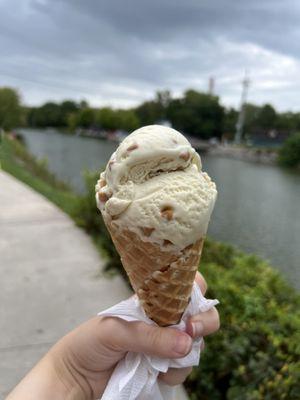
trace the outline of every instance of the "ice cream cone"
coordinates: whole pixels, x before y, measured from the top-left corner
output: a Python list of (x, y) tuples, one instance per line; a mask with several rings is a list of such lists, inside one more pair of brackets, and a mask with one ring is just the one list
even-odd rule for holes
[(199, 262), (204, 239), (217, 194), (216, 186), (202, 169), (200, 156), (183, 135), (173, 129), (162, 126), (154, 125), (138, 129), (125, 138), (111, 157), (96, 186), (96, 201), (132, 285), (148, 317), (161, 326), (178, 324), (190, 300), (193, 283)]
[(161, 326), (166, 326), (176, 324), (180, 321), (181, 317), (189, 302), (196, 271), (197, 271), (203, 244), (203, 238), (193, 244), (183, 249), (180, 253), (168, 250), (168, 244), (166, 244), (166, 248), (163, 252), (158, 244), (149, 242), (145, 242), (135, 233), (128, 230), (119, 231), (112, 221), (111, 223), (106, 223), (115, 246), (121, 258), (123, 266), (126, 271), (134, 290), (138, 296), (140, 301), (147, 316)]

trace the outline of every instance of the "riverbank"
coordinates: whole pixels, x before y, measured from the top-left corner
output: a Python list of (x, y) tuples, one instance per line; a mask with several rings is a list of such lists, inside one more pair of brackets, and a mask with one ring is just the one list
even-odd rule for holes
[(217, 145), (209, 149), (209, 154), (215, 156), (228, 158), (246, 161), (254, 163), (262, 164), (267, 165), (277, 165), (278, 154), (277, 150), (270, 149), (245, 147), (241, 147), (230, 145)]
[[(256, 257), (237, 251), (231, 246), (206, 239), (200, 267), (201, 271), (207, 279), (209, 287), (208, 297), (220, 299), (219, 311), (221, 315), (222, 327), (219, 333), (206, 339), (207, 349), (203, 354), (200, 367), (196, 368), (186, 383), (186, 387), (192, 399), (227, 398), (234, 400), (251, 398), (261, 400), (266, 398), (290, 400), (296, 400), (300, 391), (298, 372), (300, 367), (300, 349), (298, 345), (300, 341), (300, 297), (267, 263)], [(87, 192), (81, 196), (76, 195), (69, 190), (51, 186), (45, 177), (42, 179), (38, 177), (39, 166), (30, 174), (26, 169), (26, 159), (20, 160), (15, 150), (16, 143), (7, 141), (4, 147), (3, 168), (10, 171), (54, 201), (70, 214), (74, 220), (97, 240), (98, 249), (105, 253), (111, 270), (122, 271), (121, 264), (96, 208), (94, 196), (95, 177), (91, 176), (87, 179)]]

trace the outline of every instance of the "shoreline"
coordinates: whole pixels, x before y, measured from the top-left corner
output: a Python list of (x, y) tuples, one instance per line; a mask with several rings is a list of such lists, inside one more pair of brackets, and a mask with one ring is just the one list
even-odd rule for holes
[[(193, 146), (198, 152), (225, 158), (236, 159), (243, 161), (266, 165), (278, 165), (277, 160), (278, 154), (277, 149), (263, 148), (258, 148), (237, 146), (230, 144), (225, 145), (217, 144), (212, 145), (205, 141), (191, 140), (194, 138), (189, 137), (189, 138)], [(94, 139), (102, 141), (106, 141), (112, 143), (119, 143), (123, 138), (106, 135), (101, 135), (96, 131), (85, 129), (80, 130), (82, 131), (72, 134), (68, 131), (64, 130), (59, 130), (59, 132), (68, 135), (74, 135), (89, 139)], [(22, 136), (22, 129), (28, 129), (26, 128), (20, 128), (15, 131)], [(29, 128), (33, 130), (39, 130), (36, 128)], [(56, 128), (48, 128), (49, 131)]]
[(225, 146), (221, 144), (210, 149), (207, 153), (209, 155), (240, 160), (259, 164), (268, 165), (272, 165), (277, 166), (277, 151), (275, 150), (255, 148), (237, 147), (229, 145)]

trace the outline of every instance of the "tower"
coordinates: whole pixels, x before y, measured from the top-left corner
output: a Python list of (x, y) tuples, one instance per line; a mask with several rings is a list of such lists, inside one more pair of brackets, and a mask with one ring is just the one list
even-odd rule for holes
[(212, 96), (214, 95), (215, 80), (214, 77), (210, 77), (209, 79), (208, 86), (208, 94)]
[(240, 108), (239, 114), (236, 126), (236, 131), (234, 141), (236, 144), (240, 144), (242, 139), (243, 130), (245, 119), (245, 105), (247, 97), (250, 80), (249, 80), (247, 71), (246, 70), (245, 75), (245, 76), (242, 82), (242, 90)]

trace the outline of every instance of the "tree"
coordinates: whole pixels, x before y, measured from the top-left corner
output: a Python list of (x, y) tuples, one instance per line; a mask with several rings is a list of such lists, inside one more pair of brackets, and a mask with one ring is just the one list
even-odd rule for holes
[(168, 118), (168, 109), (171, 103), (171, 96), (170, 91), (166, 90), (164, 91), (158, 91), (154, 100), (152, 101), (147, 101), (138, 106), (135, 111), (138, 118), (142, 126), (143, 125), (149, 125), (157, 123)]
[(72, 113), (68, 115), (67, 122), (67, 126), (70, 132), (76, 131), (74, 130), (79, 126), (78, 123), (78, 117), (79, 113), (78, 112), (76, 113)]
[(289, 137), (285, 142), (281, 148), (279, 152), (279, 162), (282, 166), (291, 167), (299, 167), (300, 165), (300, 132)]
[(71, 114), (76, 112), (79, 108), (79, 107), (76, 102), (75, 102), (71, 100), (64, 100), (60, 105), (61, 114), (60, 119), (63, 126), (67, 126), (68, 124), (68, 119), (70, 115)]
[(59, 104), (52, 102), (48, 102), (40, 107), (33, 107), (28, 109), (27, 117), (27, 121), (29, 126), (38, 127), (66, 127), (69, 123), (69, 119), (70, 115), (77, 112), (79, 108), (76, 102), (70, 100), (66, 100)]
[(79, 106), (80, 109), (89, 108), (89, 105), (87, 101), (83, 99), (83, 100), (80, 101)]
[(284, 112), (286, 113), (283, 113), (277, 114), (277, 121), (276, 128), (280, 130), (295, 132), (300, 131), (300, 113)]
[(105, 107), (96, 111), (96, 124), (101, 128), (107, 130), (115, 130), (119, 128), (119, 124), (116, 118), (116, 115), (114, 110), (109, 107)]
[(119, 128), (124, 130), (128, 132), (131, 132), (138, 128), (140, 124), (137, 116), (134, 110), (121, 110), (121, 109), (116, 111), (117, 114), (116, 119), (117, 119), (119, 124)]
[(230, 109), (226, 109), (224, 115), (224, 120), (223, 129), (224, 133), (229, 134), (233, 137), (234, 134), (236, 130), (236, 126), (238, 118), (238, 111), (233, 108), (228, 108)]
[(162, 119), (163, 114), (163, 110), (161, 107), (161, 105), (154, 101), (148, 101), (141, 104), (141, 105), (136, 108), (136, 113), (141, 123), (141, 125), (151, 125)]
[(164, 90), (162, 91), (157, 91), (156, 93), (156, 97), (155, 101), (158, 105), (161, 112), (161, 116), (162, 118), (166, 118), (166, 111), (168, 108), (170, 104), (172, 99), (171, 96), (171, 92), (168, 90)]
[(20, 97), (17, 91), (12, 88), (4, 87), (0, 89), (0, 128), (5, 130), (9, 130), (14, 128), (20, 125), (22, 120), (22, 108), (20, 102)]
[(59, 105), (53, 102), (48, 102), (40, 107), (32, 108), (29, 117), (29, 122), (31, 126), (36, 127), (59, 127), (63, 126), (63, 121), (61, 111), (61, 109)]
[(195, 136), (204, 139), (208, 139), (212, 137), (221, 137), (223, 131), (224, 109), (219, 103), (219, 97), (213, 96), (192, 90), (185, 91), (184, 98), (172, 100), (169, 105), (167, 115), (173, 126), (177, 129), (187, 134)]
[(96, 118), (95, 112), (93, 109), (89, 108), (85, 108), (80, 110), (79, 111), (77, 114), (77, 127), (88, 128), (89, 128), (95, 124)]
[(95, 112), (93, 109), (89, 108), (82, 108), (84, 109), (79, 109), (78, 111), (68, 114), (67, 121), (67, 125), (68, 129), (72, 132), (77, 128), (89, 128), (95, 124), (96, 117)]
[(257, 126), (262, 129), (268, 130), (273, 129), (276, 127), (277, 121), (277, 114), (274, 108), (269, 104), (266, 104), (260, 108), (257, 117)]
[(259, 116), (260, 107), (257, 106), (249, 103), (246, 103), (244, 107), (245, 117), (244, 130), (245, 134), (253, 133), (254, 130), (258, 128), (257, 124), (258, 114)]
[(251, 104), (245, 104), (245, 125), (244, 130), (246, 134), (251, 134), (257, 131), (266, 131), (278, 128), (278, 116), (275, 109), (269, 104), (266, 104), (261, 107)]

